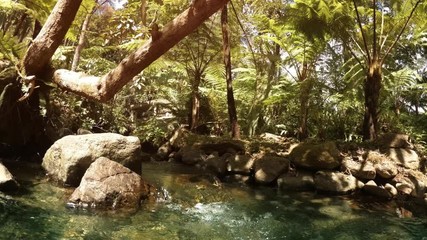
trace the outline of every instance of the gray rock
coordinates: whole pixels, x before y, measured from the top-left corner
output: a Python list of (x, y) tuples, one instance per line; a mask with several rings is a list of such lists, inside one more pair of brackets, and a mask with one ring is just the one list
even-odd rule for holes
[(420, 160), (418, 155), (415, 151), (410, 149), (396, 148), (390, 148), (385, 151), (386, 155), (395, 163), (410, 169), (419, 169), (420, 165)]
[[(372, 195), (388, 199), (393, 197), (393, 195), (390, 191), (385, 188), (381, 186), (379, 186), (372, 180), (370, 180), (364, 185), (362, 189)], [(390, 188), (391, 185), (387, 187)]]
[(4, 165), (0, 162), (0, 191), (13, 191), (18, 189), (19, 188), (19, 184), (18, 183), (13, 176)]
[(342, 163), (341, 170), (344, 171), (350, 171), (351, 174), (356, 177), (360, 179), (367, 179), (365, 180), (375, 179), (376, 175), (376, 171), (375, 168), (371, 162), (366, 161), (362, 162), (358, 162), (353, 160), (350, 158), (345, 158)]
[(80, 183), (81, 178), (91, 163), (100, 157), (106, 157), (112, 160), (120, 163), (138, 173), (141, 173), (141, 153), (140, 140), (136, 137), (126, 137), (118, 134), (110, 133), (99, 133), (101, 134), (73, 135), (64, 137), (54, 143), (47, 151), (43, 159), (42, 165), (49, 175), (67, 185), (76, 186)]
[(227, 170), (230, 172), (234, 173), (238, 173), (246, 175), (249, 175), (253, 166), (254, 162), (254, 160), (252, 156), (248, 155), (231, 155), (226, 159), (227, 163)]
[(294, 148), (289, 155), (290, 159), (295, 165), (312, 169), (319, 170), (329, 169), (333, 169), (340, 166), (341, 162), (340, 153), (336, 146), (334, 142), (327, 142), (320, 144), (314, 144), (306, 143), (300, 144)]
[(288, 170), (289, 168), (290, 163), (288, 159), (281, 157), (274, 156), (270, 156), (266, 155), (267, 156), (263, 156), (255, 161), (254, 167), (255, 173), (255, 178), (256, 182), (264, 184), (273, 182), (276, 179), (284, 172)]
[(355, 178), (354, 176), (345, 174), (341, 172), (322, 171), (318, 171), (315, 175), (314, 179), (315, 185), (317, 190), (339, 193), (344, 193), (348, 192), (353, 191), (362, 186), (362, 183)]
[(294, 191), (311, 190), (315, 188), (313, 173), (306, 171), (299, 171), (295, 173), (285, 173), (280, 176), (277, 180), (278, 186), (280, 189)]
[(90, 165), (83, 177), (81, 183), (78, 188), (75, 189), (69, 200), (68, 206), (79, 206), (84, 207), (88, 206), (94, 208), (120, 208), (124, 207), (129, 208), (135, 208), (139, 206), (141, 200), (149, 196), (149, 187), (142, 179), (139, 175), (120, 164), (103, 157), (100, 157)]

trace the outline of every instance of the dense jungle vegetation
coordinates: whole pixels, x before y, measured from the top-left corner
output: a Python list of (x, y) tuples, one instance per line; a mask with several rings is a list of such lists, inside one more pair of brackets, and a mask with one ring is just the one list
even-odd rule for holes
[[(52, 14), (55, 4), (68, 1), (38, 0), (0, 0), (0, 141), (3, 146), (25, 145), (37, 143), (39, 148), (58, 138), (67, 130), (75, 133), (80, 128), (97, 132), (108, 131), (134, 135), (160, 146), (180, 124), (188, 124), (190, 129), (196, 132), (234, 137), (248, 137), (267, 132), (300, 138), (336, 139), (348, 141), (374, 140), (378, 134), (385, 132), (405, 132), (420, 142), (427, 142), (427, 1), (416, 0), (256, 0), (246, 1), (182, 0), (86, 0), (73, 2), (78, 11), (69, 26), (63, 25), (65, 37), (56, 36), (59, 46), (52, 51), (52, 55), (36, 53), (38, 49), (51, 46), (49, 38), (40, 44), (36, 37), (42, 36)], [(127, 84), (114, 84), (114, 88), (123, 88), (109, 99), (92, 97), (88, 85), (75, 88), (61, 80), (60, 68), (93, 76), (114, 76), (112, 69), (130, 63), (132, 54), (147, 46), (162, 48), (170, 31), (181, 32), (166, 25), (189, 7), (195, 11), (206, 3), (220, 9), (172, 48), (148, 66), (129, 67), (130, 76)], [(85, 84), (87, 79), (82, 78), (79, 84)], [(32, 67), (39, 61), (42, 66)]]

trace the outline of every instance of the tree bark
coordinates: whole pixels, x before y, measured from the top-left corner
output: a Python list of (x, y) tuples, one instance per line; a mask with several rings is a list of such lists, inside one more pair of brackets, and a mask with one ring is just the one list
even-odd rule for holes
[(223, 39), (223, 50), (225, 70), (226, 75), (227, 91), (227, 101), (228, 111), (231, 128), (231, 135), (233, 139), (240, 139), (240, 128), (238, 123), (237, 114), (234, 96), (232, 83), (231, 60), (230, 48), (229, 31), (227, 5), (225, 5), (222, 10), (221, 17), (221, 23)]
[(191, 105), (191, 109), (189, 122), (190, 130), (193, 131), (195, 130), (199, 123), (200, 109), (200, 100), (199, 87), (201, 80), (201, 74), (200, 72), (196, 72), (194, 78), (195, 76), (194, 83), (192, 92)]
[(93, 13), (93, 9), (91, 12), (87, 14), (83, 23), (82, 26), (81, 30), (77, 47), (76, 47), (72, 62), (71, 71), (76, 71), (76, 70), (78, 66), (81, 54), (82, 49), (83, 50), (85, 43), (85, 39), (86, 33), (91, 17)]
[(141, 14), (141, 22), (143, 26), (147, 26), (147, 12), (146, 14), (147, 8), (147, 2), (146, 0), (142, 0), (141, 3), (141, 8), (140, 6)]
[(298, 131), (298, 137), (301, 141), (302, 140), (306, 139), (308, 136), (308, 118), (309, 100), (310, 94), (312, 87), (312, 82), (309, 78), (310, 69), (309, 69), (308, 65), (305, 61), (302, 65), (299, 76), (299, 81), (301, 85), (300, 88), (300, 125)]
[(45, 68), (48, 64), (52, 56), (63, 40), (76, 15), (82, 0), (58, 0), (53, 10), (40, 32), (29, 47), (22, 61), (22, 65), (26, 75), (36, 75), (42, 73)]
[(365, 83), (364, 91), (365, 95), (365, 109), (363, 127), (363, 136), (364, 140), (372, 140), (376, 139), (377, 135), (378, 125), (378, 108), (380, 91), (381, 87), (382, 75), (382, 68), (377, 58), (373, 58), (375, 59), (369, 64), (369, 69)]
[(159, 38), (154, 41), (152, 39), (120, 62), (118, 66), (102, 77), (87, 76), (83, 74), (61, 69), (54, 72), (53, 81), (60, 87), (66, 90), (97, 101), (105, 102), (112, 98), (121, 88), (135, 76), (175, 45), (181, 40), (192, 32), (203, 22), (228, 2), (228, 0), (197, 0), (192, 3), (189, 8), (175, 18), (164, 27)]

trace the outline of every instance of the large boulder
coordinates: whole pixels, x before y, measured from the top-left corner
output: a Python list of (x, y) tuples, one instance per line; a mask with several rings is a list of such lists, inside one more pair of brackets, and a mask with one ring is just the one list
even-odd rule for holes
[(77, 135), (66, 136), (55, 142), (47, 151), (43, 159), (42, 165), (49, 175), (54, 178), (67, 185), (74, 186), (78, 186), (82, 177), (92, 162), (101, 157), (106, 157), (123, 165), (138, 173), (141, 173), (141, 151), (140, 140), (136, 137), (131, 136), (127, 137), (118, 134), (110, 133), (101, 133), (97, 134)]
[(10, 191), (17, 190), (19, 186), (18, 182), (17, 182), (13, 176), (4, 165), (0, 162), (0, 191)]
[(413, 169), (419, 169), (420, 165), (420, 160), (418, 155), (414, 150), (401, 148), (390, 148), (385, 150), (385, 153), (393, 162), (406, 168)]
[(149, 186), (142, 180), (141, 176), (120, 164), (103, 157), (100, 157), (90, 165), (83, 177), (79, 187), (75, 189), (69, 200), (68, 206), (73, 206), (99, 208), (120, 208), (124, 207), (129, 208), (133, 208), (138, 207), (142, 199), (149, 197)]
[(308, 171), (300, 171), (296, 172), (288, 172), (283, 174), (277, 179), (277, 183), (279, 188), (284, 190), (297, 191), (306, 190), (310, 190), (314, 189), (315, 186), (313, 173)]
[(288, 159), (281, 157), (274, 156), (270, 156), (266, 155), (261, 157), (256, 160), (254, 165), (255, 177), (255, 181), (259, 183), (266, 184), (273, 182), (276, 179), (283, 173), (289, 169), (289, 167), (290, 163)]
[(336, 146), (334, 142), (328, 142), (320, 144), (314, 144), (306, 143), (300, 144), (294, 148), (292, 150), (289, 156), (290, 159), (295, 165), (307, 168), (318, 170), (324, 170), (333, 169), (340, 166), (341, 162), (340, 153)]
[(341, 172), (322, 171), (318, 171), (315, 175), (314, 180), (316, 189), (323, 191), (339, 193), (344, 193), (356, 190), (358, 188), (360, 188), (364, 185), (353, 176), (345, 174)]

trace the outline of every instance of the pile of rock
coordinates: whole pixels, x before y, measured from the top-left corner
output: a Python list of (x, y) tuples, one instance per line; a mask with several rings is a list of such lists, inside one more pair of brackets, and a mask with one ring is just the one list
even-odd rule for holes
[(243, 147), (235, 142), (223, 142), (215, 144), (197, 144), (190, 146), (183, 146), (178, 152), (168, 155), (174, 159), (189, 165), (193, 165), (225, 179), (236, 179), (263, 184), (277, 184), (281, 189), (290, 190), (315, 190), (339, 193), (350, 193), (359, 189), (366, 193), (381, 197), (390, 199), (400, 195), (405, 195), (425, 199), (426, 195), (427, 178), (420, 170), (420, 159), (409, 139), (409, 135), (399, 134), (384, 134), (376, 142), (378, 150), (364, 150), (360, 148), (356, 151), (345, 153), (341, 153), (334, 142), (314, 143), (302, 143), (292, 146), (287, 154), (257, 153), (248, 154)]

